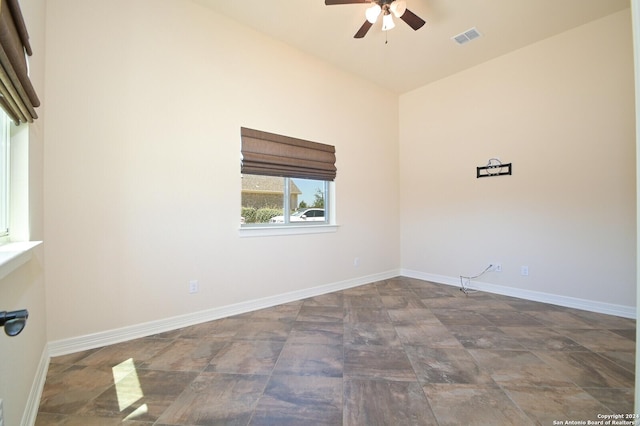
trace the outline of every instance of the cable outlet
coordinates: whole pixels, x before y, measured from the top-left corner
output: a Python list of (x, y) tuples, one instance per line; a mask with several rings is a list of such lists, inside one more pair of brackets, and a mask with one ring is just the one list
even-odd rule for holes
[(197, 293), (199, 289), (199, 285), (198, 280), (190, 280), (189, 283), (189, 293), (192, 294)]
[(528, 276), (529, 274), (529, 270), (528, 266), (521, 266), (521, 275), (524, 276)]
[(501, 263), (493, 263), (492, 266), (493, 264), (492, 270), (495, 272), (502, 272), (502, 267)]

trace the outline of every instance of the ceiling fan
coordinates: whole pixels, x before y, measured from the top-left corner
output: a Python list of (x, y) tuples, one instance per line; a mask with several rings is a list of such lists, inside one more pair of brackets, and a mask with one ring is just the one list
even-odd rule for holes
[(373, 5), (367, 9), (365, 14), (366, 20), (354, 36), (354, 38), (363, 38), (382, 13), (382, 30), (386, 31), (395, 27), (392, 16), (393, 15), (402, 20), (415, 30), (420, 29), (425, 23), (425, 21), (406, 8), (406, 1), (402, 0), (325, 0), (325, 5), (357, 4), (362, 3), (373, 3)]

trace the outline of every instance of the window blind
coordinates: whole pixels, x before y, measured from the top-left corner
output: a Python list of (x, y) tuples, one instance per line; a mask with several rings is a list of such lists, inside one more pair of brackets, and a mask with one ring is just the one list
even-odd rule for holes
[(37, 115), (34, 108), (39, 106), (40, 102), (29, 78), (26, 55), (32, 56), (32, 52), (25, 23), (17, 0), (0, 0), (0, 106), (17, 125), (23, 122), (33, 122)]
[(245, 174), (251, 174), (334, 181), (337, 171), (335, 165), (336, 158), (334, 146), (246, 128), (241, 128), (242, 154), (241, 172)]

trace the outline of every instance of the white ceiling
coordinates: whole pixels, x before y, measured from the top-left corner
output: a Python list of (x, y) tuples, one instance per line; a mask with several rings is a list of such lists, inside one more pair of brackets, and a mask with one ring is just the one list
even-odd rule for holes
[[(398, 93), (403, 93), (548, 37), (629, 7), (629, 0), (407, 0), (407, 8), (428, 22), (420, 30), (414, 31), (400, 19), (395, 19), (396, 27), (388, 32), (382, 32), (380, 21), (370, 29), (365, 38), (354, 40), (353, 36), (365, 20), (364, 13), (369, 4), (325, 5), (323, 0), (193, 0), (199, 3), (267, 35)], [(452, 41), (452, 37), (475, 26), (483, 36), (462, 46)]]

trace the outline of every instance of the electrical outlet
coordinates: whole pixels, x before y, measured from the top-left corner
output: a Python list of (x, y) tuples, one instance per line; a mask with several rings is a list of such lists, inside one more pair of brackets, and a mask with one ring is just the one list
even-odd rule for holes
[(355, 257), (353, 262), (353, 266), (355, 267), (359, 267), (360, 263), (360, 261), (359, 257)]
[(521, 275), (524, 276), (528, 276), (529, 274), (529, 270), (528, 266), (521, 266)]
[(197, 293), (199, 289), (199, 284), (197, 280), (190, 280), (189, 283), (189, 293), (192, 294)]
[(492, 270), (495, 272), (502, 272), (502, 267), (501, 263), (494, 263), (493, 266)]

